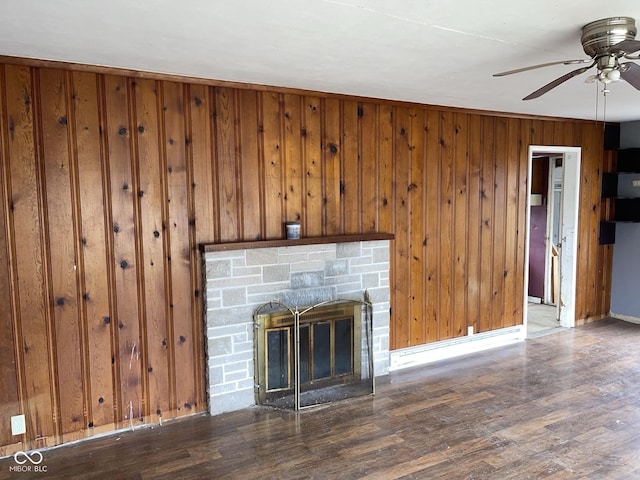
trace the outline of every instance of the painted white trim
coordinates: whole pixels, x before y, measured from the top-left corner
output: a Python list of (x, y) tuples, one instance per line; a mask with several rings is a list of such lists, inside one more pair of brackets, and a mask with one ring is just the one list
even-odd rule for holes
[(615, 312), (610, 312), (609, 316), (625, 321), (636, 324), (640, 324), (640, 318), (628, 315), (613, 313)]
[(562, 216), (561, 235), (562, 251), (560, 259), (560, 302), (561, 306), (560, 317), (560, 323), (562, 327), (571, 328), (575, 326), (576, 314), (576, 306), (575, 302), (577, 282), (577, 272), (579, 204), (581, 149), (577, 147), (570, 148), (566, 147), (563, 164)]
[(447, 340), (390, 351), (390, 372), (406, 368), (418, 366), (459, 356), (516, 343), (524, 340), (526, 333), (522, 325), (515, 326)]

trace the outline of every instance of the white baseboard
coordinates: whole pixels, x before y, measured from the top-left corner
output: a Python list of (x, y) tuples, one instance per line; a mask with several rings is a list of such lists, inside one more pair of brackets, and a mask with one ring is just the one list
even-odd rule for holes
[(397, 350), (390, 351), (390, 372), (402, 369), (426, 364), (442, 360), (511, 344), (524, 340), (526, 333), (522, 325), (461, 337)]
[(609, 315), (612, 317), (626, 321), (632, 323), (640, 324), (640, 318), (633, 316), (626, 315), (622, 314), (619, 314), (612, 312)]

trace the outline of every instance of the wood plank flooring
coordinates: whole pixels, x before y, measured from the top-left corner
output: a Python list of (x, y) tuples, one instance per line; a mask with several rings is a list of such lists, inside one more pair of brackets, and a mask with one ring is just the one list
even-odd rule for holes
[(456, 479), (631, 479), (640, 477), (640, 325), (609, 319), (507, 347), (392, 374), (389, 382), (379, 385), (376, 396), (350, 400), (298, 413), (256, 407), (215, 417), (197, 416), (142, 430), (122, 432), (106, 437), (43, 451), (45, 473), (11, 472), (9, 467), (17, 465), (12, 457), (0, 460), (0, 479), (56, 478), (145, 479)]

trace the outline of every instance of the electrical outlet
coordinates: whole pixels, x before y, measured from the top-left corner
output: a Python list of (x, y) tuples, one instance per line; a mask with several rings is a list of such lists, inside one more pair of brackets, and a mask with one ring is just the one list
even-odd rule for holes
[(632, 186), (635, 187), (640, 187), (640, 180), (632, 180)]
[(470, 336), (474, 334), (474, 327), (472, 326), (468, 326), (468, 335)]
[(13, 416), (11, 418), (11, 425), (12, 435), (21, 435), (26, 433), (26, 429), (25, 414)]

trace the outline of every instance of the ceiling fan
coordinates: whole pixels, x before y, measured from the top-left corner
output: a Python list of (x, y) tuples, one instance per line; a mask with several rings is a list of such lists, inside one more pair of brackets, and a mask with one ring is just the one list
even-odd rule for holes
[(590, 57), (589, 59), (567, 60), (540, 64), (494, 74), (495, 77), (504, 76), (549, 66), (562, 64), (567, 65), (589, 63), (591, 64), (572, 71), (556, 79), (523, 98), (523, 100), (529, 100), (537, 98), (570, 79), (585, 72), (596, 65), (597, 73), (587, 79), (593, 81), (597, 80), (605, 84), (605, 94), (607, 91), (606, 86), (611, 82), (617, 81), (621, 78), (640, 91), (640, 65), (633, 62), (621, 62), (621, 59), (634, 60), (640, 59), (640, 55), (630, 55), (640, 50), (640, 41), (634, 39), (637, 32), (634, 19), (629, 17), (611, 17), (586, 24), (582, 29), (581, 41), (584, 52)]

